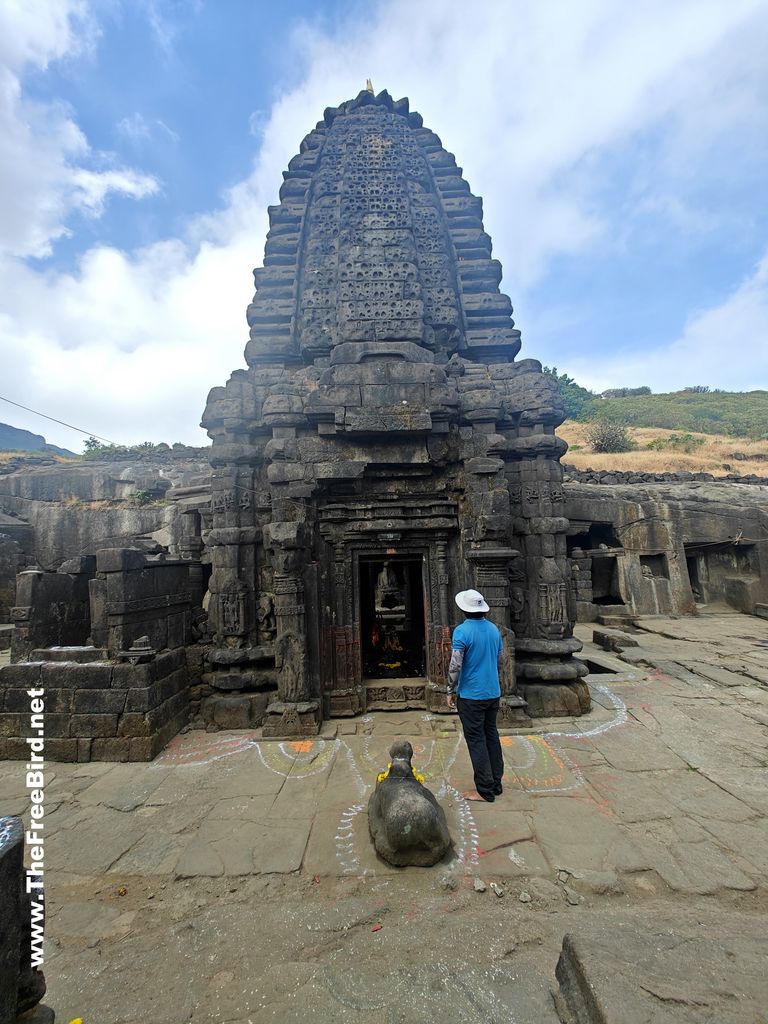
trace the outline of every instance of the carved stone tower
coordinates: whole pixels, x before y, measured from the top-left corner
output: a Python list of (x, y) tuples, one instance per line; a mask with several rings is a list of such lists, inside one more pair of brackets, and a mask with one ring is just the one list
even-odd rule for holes
[(211, 390), (203, 421), (214, 444), (211, 613), (217, 640), (210, 676), (221, 689), (270, 693), (263, 729), (268, 736), (314, 733), (324, 715), (356, 715), (367, 708), (421, 706), (443, 712), (451, 629), (462, 618), (452, 599), (456, 591), (473, 586), (484, 594), (508, 643), (503, 713), (514, 721), (524, 698), (530, 715), (580, 713), (589, 709), (584, 666), (572, 657), (581, 645), (571, 636), (575, 614), (566, 549), (560, 458), (567, 446), (553, 433), (564, 414), (552, 381), (534, 360), (514, 361), (520, 347), (509, 298), (500, 292), (501, 269), (482, 226), (482, 200), (472, 195), (453, 157), (404, 100), (366, 91), (337, 108), (329, 108), (291, 161), (270, 220), (263, 267), (254, 272), (257, 290), (248, 312), (247, 369), (235, 371), (225, 387)]

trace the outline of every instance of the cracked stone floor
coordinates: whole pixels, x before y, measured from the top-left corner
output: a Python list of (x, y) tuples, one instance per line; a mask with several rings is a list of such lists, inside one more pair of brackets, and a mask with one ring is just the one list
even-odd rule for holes
[[(595, 710), (583, 719), (538, 720), (532, 730), (504, 735), (505, 793), (493, 804), (470, 804), (459, 795), (472, 784), (469, 760), (455, 719), (408, 711), (326, 723), (321, 736), (311, 741), (263, 741), (257, 732), (183, 733), (151, 764), (49, 764), (45, 824), (48, 909), (45, 1000), (64, 1023), (79, 1015), (85, 1024), (321, 1022), (556, 1022), (554, 970), (565, 933), (577, 936), (605, 1022), (767, 1022), (768, 984), (763, 964), (768, 856), (768, 621), (724, 611), (679, 619), (645, 618), (631, 635), (640, 645), (612, 655), (591, 644), (592, 626), (580, 625)], [(366, 802), (395, 735), (412, 740), (415, 764), (446, 810), (455, 850), (433, 869), (395, 869), (376, 859), (368, 837)], [(0, 813), (28, 815), (21, 764), (0, 763)]]

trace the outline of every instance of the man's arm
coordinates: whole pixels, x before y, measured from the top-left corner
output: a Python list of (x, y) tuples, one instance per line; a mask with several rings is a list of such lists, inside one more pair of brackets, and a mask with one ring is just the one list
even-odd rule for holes
[(462, 668), (464, 656), (464, 650), (458, 649), (453, 649), (448, 671), (447, 703), (450, 708), (456, 709), (456, 692)]

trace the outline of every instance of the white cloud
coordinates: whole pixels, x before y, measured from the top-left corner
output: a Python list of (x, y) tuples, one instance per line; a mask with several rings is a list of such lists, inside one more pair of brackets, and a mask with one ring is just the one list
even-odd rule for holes
[(128, 170), (112, 170), (96, 172), (80, 168), (72, 170), (73, 201), (91, 216), (100, 216), (103, 211), (106, 197), (110, 193), (117, 193), (135, 199), (139, 199), (157, 192), (159, 187), (157, 181), (151, 176)]
[(93, 163), (103, 162), (103, 154), (94, 154), (69, 110), (63, 104), (32, 102), (22, 91), (22, 74), (27, 67), (45, 68), (51, 61), (78, 55), (97, 35), (84, 3), (73, 0), (36, 0), (28, 3), (9, 3), (0, 7), (0, 48), (4, 66), (0, 66), (0, 252), (20, 257), (50, 255), (54, 241), (69, 232), (68, 221), (73, 211), (82, 210), (93, 216), (101, 213), (106, 195), (112, 192), (140, 199), (159, 188), (152, 177), (125, 167), (94, 168)]
[[(261, 140), (252, 174), (223, 195), (222, 207), (190, 220), (181, 238), (165, 240), (130, 253), (95, 245), (72, 273), (41, 272), (9, 257), (0, 263), (4, 315), (0, 317), (0, 358), (11, 397), (119, 441), (159, 440), (205, 442), (196, 426), (209, 387), (223, 385), (232, 369), (243, 365), (244, 310), (251, 293), (249, 269), (260, 261), (266, 229), (266, 206), (276, 201), (282, 170), (325, 108), (357, 94), (368, 76), (396, 97), (406, 94), (461, 164), (474, 191), (485, 198), (486, 227), (494, 237), (513, 301), (539, 280), (557, 258), (626, 242), (601, 198), (600, 161), (627, 152), (628, 145), (654, 131), (663, 137), (664, 182), (645, 167), (633, 201), (677, 211), (681, 229), (697, 216), (674, 191), (674, 180), (706, 164), (708, 174), (719, 170), (706, 156), (735, 125), (755, 124), (762, 35), (768, 22), (761, 0), (682, 0), (675, 4), (655, 0), (633, 7), (617, 0), (527, 3), (491, 0), (470, 14), (464, 2), (383, 1), (365, 8), (364, 20), (329, 33), (303, 24), (285, 64), (295, 85), (279, 97), (268, 114), (250, 119)], [(151, 178), (126, 169), (93, 170), (87, 165), (88, 145), (71, 112), (49, 107), (36, 112), (20, 93), (18, 76), (10, 74), (0, 96), (14, 149), (6, 165), (0, 140), (0, 181), (20, 191), (5, 243), (12, 253), (42, 253), (66, 228), (68, 212), (79, 204), (98, 214), (110, 189), (138, 198), (157, 188)], [(763, 365), (757, 341), (759, 317), (766, 315), (763, 269), (720, 307), (692, 318), (683, 337), (657, 359), (660, 373), (671, 364), (669, 352), (703, 378), (705, 366), (722, 360), (722, 346), (736, 338), (756, 367)], [(52, 20), (47, 45), (24, 38), (17, 51), (40, 63), (76, 50), (71, 21)], [(606, 370), (606, 385), (628, 381), (621, 365), (617, 359)], [(77, 438), (50, 425), (48, 438), (72, 447)], [(169, 46), (172, 24), (158, 20), (154, 31)], [(522, 323), (527, 355), (537, 355), (535, 342)], [(139, 135), (143, 121), (124, 121), (122, 131)], [(634, 358), (646, 383), (648, 358)], [(41, 432), (40, 420), (21, 424), (14, 410), (13, 421)], [(151, 2), (146, 9), (157, 22), (159, 7)]]
[(53, 60), (79, 52), (93, 43), (97, 30), (95, 22), (90, 18), (86, 0), (5, 0), (0, 7), (0, 65), (18, 71), (28, 64), (44, 69)]
[(627, 351), (599, 360), (587, 360), (577, 357), (570, 362), (568, 370), (581, 384), (599, 392), (610, 387), (648, 385), (655, 392), (666, 392), (701, 384), (728, 390), (768, 389), (768, 249), (754, 271), (723, 302), (690, 315), (681, 336), (668, 344), (644, 351)]
[(150, 126), (142, 114), (137, 111), (119, 120), (116, 126), (118, 133), (133, 142), (150, 138), (151, 133)]
[(118, 134), (133, 144), (144, 144), (157, 137), (157, 128), (166, 137), (176, 143), (180, 141), (180, 136), (161, 119), (157, 118), (150, 122), (139, 112), (135, 112), (119, 120), (115, 126)]

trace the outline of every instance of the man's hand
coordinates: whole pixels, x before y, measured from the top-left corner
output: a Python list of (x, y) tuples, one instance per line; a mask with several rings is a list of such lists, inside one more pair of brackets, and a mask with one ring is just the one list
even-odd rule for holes
[(448, 692), (446, 696), (447, 703), (449, 710), (456, 711), (457, 707), (456, 692)]

